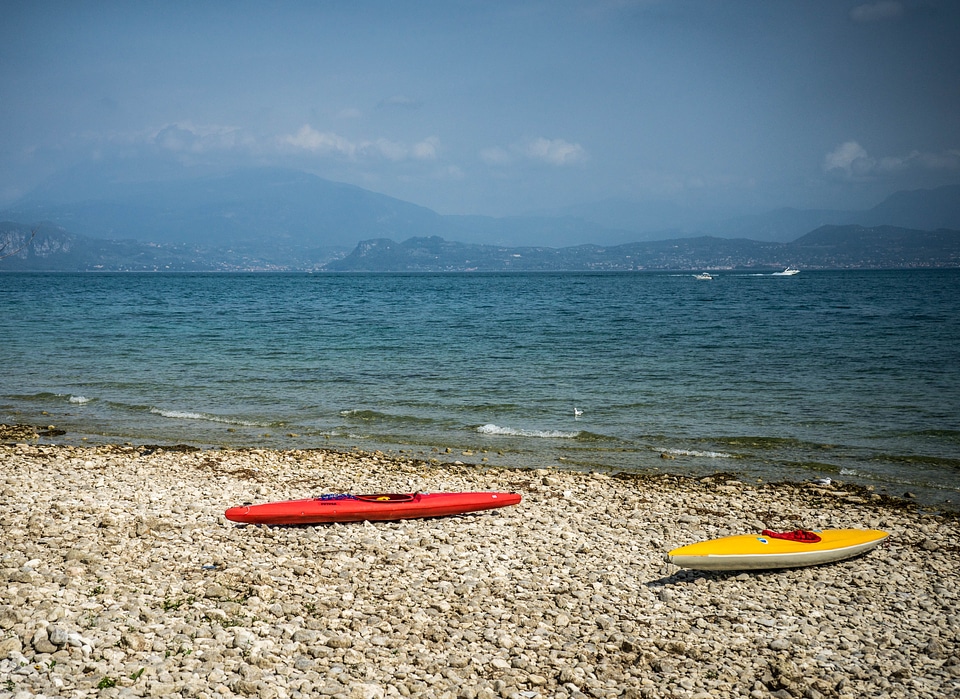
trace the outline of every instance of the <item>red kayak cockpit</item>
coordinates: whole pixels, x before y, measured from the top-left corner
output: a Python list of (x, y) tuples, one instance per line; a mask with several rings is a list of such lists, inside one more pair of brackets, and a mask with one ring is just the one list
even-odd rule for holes
[(373, 494), (357, 495), (351, 496), (355, 499), (368, 502), (411, 502), (417, 497), (418, 493), (408, 494), (388, 493), (390, 494)]

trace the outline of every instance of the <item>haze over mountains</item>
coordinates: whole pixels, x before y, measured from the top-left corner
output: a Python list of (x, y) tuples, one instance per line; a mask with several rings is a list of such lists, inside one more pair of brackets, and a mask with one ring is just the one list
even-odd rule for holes
[[(441, 215), (425, 207), (299, 171), (273, 168), (248, 169), (185, 179), (175, 172), (152, 171), (148, 173), (100, 167), (69, 172), (50, 181), (0, 213), (0, 257), (22, 247), (30, 231), (40, 225), (30, 247), (0, 262), (0, 269), (345, 269), (365, 256), (362, 269), (489, 269), (517, 267), (516, 259), (526, 257), (534, 269), (599, 268), (688, 268), (799, 264), (800, 250), (783, 247), (818, 229), (819, 254), (805, 259), (814, 266), (857, 266), (857, 253), (849, 247), (853, 239), (863, 251), (896, 240), (899, 252), (879, 255), (873, 248), (870, 266), (895, 264), (907, 238), (924, 250), (901, 259), (906, 266), (937, 266), (957, 264), (952, 251), (956, 234), (923, 235), (922, 231), (960, 230), (960, 185), (896, 193), (868, 211), (779, 210), (759, 215), (710, 220), (711, 212), (685, 211), (621, 201), (609, 201), (536, 215), (505, 218)], [(842, 261), (822, 255), (825, 235), (832, 235), (847, 247)], [(650, 243), (672, 241), (673, 249), (686, 251), (683, 256), (654, 254)], [(525, 247), (526, 252), (503, 255), (496, 250)], [(863, 233), (885, 227), (886, 235)], [(373, 249), (379, 262), (370, 268)], [(419, 263), (408, 259), (414, 249)]]

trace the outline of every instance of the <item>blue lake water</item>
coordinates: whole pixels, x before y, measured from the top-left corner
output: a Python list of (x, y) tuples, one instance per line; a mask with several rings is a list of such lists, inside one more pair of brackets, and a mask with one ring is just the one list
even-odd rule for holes
[(279, 274), (0, 274), (0, 421), (56, 425), (69, 433), (51, 440), (63, 443), (119, 442), (281, 448), (321, 447), (404, 450), (412, 455), (490, 464), (691, 473), (736, 472), (749, 479), (802, 480), (825, 476), (874, 486), (887, 494), (917, 493), (924, 503), (960, 502), (960, 270), (808, 272), (792, 276), (728, 272), (703, 282), (686, 273), (367, 275)]

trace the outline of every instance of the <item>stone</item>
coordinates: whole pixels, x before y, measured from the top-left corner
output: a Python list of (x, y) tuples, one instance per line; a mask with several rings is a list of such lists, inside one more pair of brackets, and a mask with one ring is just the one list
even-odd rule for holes
[(47, 633), (50, 643), (56, 646), (62, 646), (68, 644), (69, 637), (67, 629), (56, 625), (52, 625), (47, 628)]
[(12, 655), (21, 655), (23, 648), (22, 643), (19, 637), (14, 636), (4, 638), (0, 638), (0, 658), (6, 658)]
[(353, 641), (350, 637), (341, 635), (335, 635), (327, 638), (326, 645), (332, 648), (338, 648), (345, 649), (353, 646)]
[(231, 596), (231, 592), (224, 586), (216, 583), (212, 583), (207, 586), (204, 592), (204, 597), (211, 599), (227, 599)]
[(44, 627), (40, 627), (34, 634), (31, 641), (31, 644), (37, 653), (46, 654), (50, 654), (56, 652), (57, 648), (49, 639), (47, 629)]
[(20, 621), (21, 616), (15, 609), (9, 606), (0, 607), (0, 629), (6, 630), (11, 628)]
[[(883, 505), (889, 500), (850, 502), (855, 490), (827, 499), (819, 489), (787, 484), (738, 484), (719, 476), (700, 480), (664, 475), (600, 475), (555, 469), (531, 471), (356, 452), (210, 449), (195, 452), (113, 445), (75, 447), (50, 445), (27, 452), (0, 443), (0, 481), (5, 507), (0, 532), (0, 692), (13, 696), (242, 696), (277, 699), (308, 696), (449, 699), (705, 696), (906, 696), (915, 688), (930, 696), (950, 696), (960, 675), (956, 629), (960, 628), (960, 562), (945, 549), (960, 537), (958, 518)], [(224, 506), (256, 499), (290, 499), (311, 492), (342, 492), (361, 488), (370, 492), (449, 490), (513, 490), (525, 494), (521, 506), (463, 517), (308, 527), (250, 527), (224, 521)], [(873, 527), (891, 532), (891, 544), (835, 565), (766, 573), (696, 573), (665, 564), (663, 553), (688, 541), (768, 527)]]
[(350, 691), (349, 695), (350, 699), (383, 699), (385, 695), (383, 688), (375, 684), (364, 683), (353, 686)]

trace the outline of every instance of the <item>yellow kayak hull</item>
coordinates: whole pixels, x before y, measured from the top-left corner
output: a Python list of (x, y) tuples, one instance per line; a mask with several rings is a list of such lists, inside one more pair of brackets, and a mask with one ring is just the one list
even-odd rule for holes
[(822, 538), (819, 542), (811, 543), (772, 538), (761, 534), (729, 536), (688, 545), (670, 551), (666, 556), (669, 562), (681, 567), (702, 570), (756, 570), (800, 567), (833, 562), (857, 556), (879, 545), (889, 534), (881, 530), (835, 529), (815, 532)]

